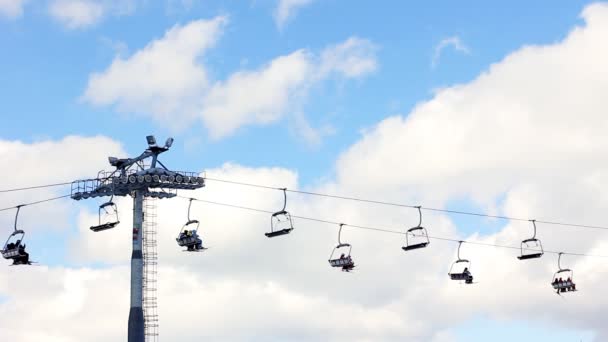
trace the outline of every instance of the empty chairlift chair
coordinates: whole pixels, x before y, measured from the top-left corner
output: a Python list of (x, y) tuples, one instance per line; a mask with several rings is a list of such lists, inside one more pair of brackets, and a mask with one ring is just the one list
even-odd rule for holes
[(430, 243), (427, 230), (421, 226), (422, 222), (422, 218), (421, 207), (419, 206), (417, 207), (419, 214), (419, 221), (418, 225), (407, 230), (406, 235), (406, 245), (401, 248), (405, 251), (408, 251), (427, 247)]
[(532, 238), (526, 239), (521, 242), (521, 254), (517, 259), (523, 260), (539, 258), (544, 254), (544, 252), (541, 241), (536, 238), (536, 230), (535, 220), (529, 220), (533, 223), (534, 231)]
[(264, 234), (270, 238), (288, 234), (294, 229), (292, 219), (290, 213), (286, 209), (286, 203), (287, 199), (286, 192), (287, 188), (282, 188), (284, 195), (284, 204), (282, 210), (279, 211), (272, 214), (271, 219), (271, 231)]
[(191, 198), (189, 202), (188, 211), (187, 222), (182, 227), (176, 240), (180, 247), (186, 247), (186, 252), (198, 252), (202, 251), (206, 249), (203, 245), (202, 239), (200, 238), (198, 233), (200, 224), (198, 220), (190, 219), (190, 211), (193, 199)]
[(103, 204), (99, 207), (98, 214), (99, 218), (98, 225), (92, 226), (90, 228), (93, 232), (97, 232), (106, 230), (111, 229), (115, 227), (120, 223), (118, 214), (118, 210), (116, 205), (113, 201), (113, 196), (109, 201)]
[(1, 253), (4, 259), (9, 259), (13, 261), (13, 265), (31, 265), (32, 262), (29, 259), (29, 254), (25, 250), (26, 246), (24, 240), (25, 233), (23, 230), (17, 229), (17, 222), (20, 209), (23, 205), (19, 205), (17, 208), (17, 213), (15, 219), (14, 227), (14, 231), (10, 234), (3, 247)]
[(338, 237), (338, 245), (333, 249), (329, 259), (329, 264), (333, 267), (339, 267), (343, 271), (348, 272), (352, 271), (355, 267), (355, 265), (351, 255), (352, 247), (350, 244), (341, 242), (341, 233), (342, 227), (346, 224), (340, 224), (339, 232)]
[(461, 246), (464, 241), (459, 241), (458, 252), (458, 259), (454, 262), (452, 264), (448, 273), (451, 280), (460, 281), (465, 281), (465, 284), (473, 284), (473, 276), (470, 271), (471, 267), (471, 262), (466, 259), (462, 259), (460, 256), (460, 250)]
[(558, 255), (558, 271), (554, 274), (552, 283), (551, 284), (553, 288), (559, 296), (560, 293), (577, 291), (576, 285), (574, 282), (573, 271), (570, 269), (565, 269), (561, 268), (561, 255), (564, 254), (560, 252)]

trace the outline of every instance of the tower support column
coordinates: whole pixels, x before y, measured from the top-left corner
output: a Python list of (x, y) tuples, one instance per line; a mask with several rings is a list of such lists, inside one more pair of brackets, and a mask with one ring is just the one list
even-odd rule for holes
[(143, 301), (143, 262), (142, 247), (143, 211), (143, 199), (144, 189), (134, 191), (133, 220), (133, 248), (131, 262), (131, 280), (130, 307), (128, 325), (128, 342), (145, 342), (144, 328)]

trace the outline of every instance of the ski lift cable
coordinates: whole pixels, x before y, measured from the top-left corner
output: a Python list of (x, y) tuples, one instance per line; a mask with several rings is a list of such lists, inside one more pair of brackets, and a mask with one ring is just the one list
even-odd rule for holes
[[(333, 225), (341, 225), (357, 229), (367, 230), (394, 234), (405, 235), (406, 232), (377, 227), (357, 225), (322, 219), (295, 215), (291, 215), (294, 218)], [(495, 244), (476, 241), (471, 241), (452, 238), (433, 236), (428, 236), (428, 238), (438, 240), (459, 243), (465, 243), (483, 246), (509, 249), (520, 250), (522, 247)], [(267, 214), (273, 212), (267, 210), (213, 201), (193, 198), (196, 201), (216, 205), (228, 207)], [(580, 253), (553, 251), (545, 250), (545, 253), (557, 254), (561, 253), (567, 255), (587, 257), (608, 258), (608, 255), (599, 255)], [(191, 197), (178, 196), (177, 197), (189, 200)]]
[[(490, 218), (513, 221), (531, 221), (531, 219), (518, 217), (471, 212), (412, 205), (361, 198), (327, 194), (315, 192), (299, 190), (288, 189), (281, 187), (275, 187), (258, 184), (235, 181), (208, 177), (204, 177), (205, 180), (259, 188), (289, 192), (307, 195), (323, 197), (360, 202), (383, 205), (408, 208), (462, 215)], [(542, 220), (536, 219), (535, 222), (544, 224), (568, 227), (589, 229), (608, 230), (608, 226), (579, 224), (573, 223), (549, 220)], [(52, 184), (10, 189), (0, 189), (0, 193), (14, 192), (18, 191), (36, 189), (58, 186), (68, 185), (73, 182), (64, 182)], [(4, 210), (15, 209), (13, 207)]]
[(5, 189), (0, 190), (0, 193), (4, 193), (21, 191), (37, 189), (55, 187), (67, 185), (69, 185), (73, 182), (65, 182), (61, 183), (58, 183), (43, 185), (32, 186), (26, 187), (17, 188)]
[[(437, 208), (404, 204), (400, 203), (391, 202), (367, 199), (363, 198), (343, 196), (301, 190), (285, 189), (290, 192), (307, 195), (345, 200), (384, 205), (417, 209), (454, 214), (499, 219), (503, 220), (528, 222), (532, 219), (525, 218), (499, 215), (494, 215), (483, 213), (479, 213), (455, 210)], [(536, 219), (534, 222), (552, 225), (591, 229), (608, 230), (608, 226), (590, 225), (578, 224), (565, 222), (545, 220), (540, 220)], [(238, 185), (254, 187), (273, 190), (283, 190), (283, 188), (269, 186), (251, 183), (241, 182), (215, 178), (205, 177), (205, 180), (213, 181)]]
[(60, 199), (70, 197), (70, 195), (63, 195), (65, 196), (60, 196), (46, 199), (33, 202), (25, 203), (15, 206), (3, 208), (0, 208), (0, 211), (6, 211), (16, 209), (27, 206), (48, 202)]

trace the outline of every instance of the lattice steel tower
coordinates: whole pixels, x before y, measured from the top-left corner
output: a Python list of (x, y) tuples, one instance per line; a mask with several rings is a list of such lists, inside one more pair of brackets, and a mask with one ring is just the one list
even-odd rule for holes
[[(148, 201), (144, 207), (144, 199), (161, 199), (175, 197), (177, 189), (190, 190), (204, 187), (204, 179), (196, 173), (171, 171), (158, 160), (159, 155), (169, 150), (173, 142), (172, 138), (168, 138), (164, 146), (157, 146), (155, 136), (147, 136), (148, 148), (138, 157), (121, 159), (113, 157), (108, 158), (110, 164), (117, 169), (110, 172), (101, 171), (96, 178), (72, 182), (71, 198), (77, 200), (107, 196), (131, 196), (133, 200), (133, 224), (131, 268), (131, 284), (130, 309), (128, 323), (128, 342), (145, 342), (146, 334), (152, 342), (158, 335), (158, 317), (156, 311), (156, 270), (157, 266), (155, 216), (156, 214)], [(92, 227), (92, 231), (100, 231), (114, 227), (119, 221), (102, 224), (100, 219), (100, 226)], [(108, 206), (116, 208), (112, 200), (104, 204), (99, 208), (106, 210)], [(144, 208), (146, 213), (148, 217), (144, 217)], [(144, 225), (147, 220), (151, 223)], [(145, 166), (149, 161), (149, 167)]]

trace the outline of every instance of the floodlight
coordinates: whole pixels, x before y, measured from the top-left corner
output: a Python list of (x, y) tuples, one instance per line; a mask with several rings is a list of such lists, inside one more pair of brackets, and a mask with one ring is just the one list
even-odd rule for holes
[(174, 139), (171, 137), (170, 137), (166, 140), (165, 147), (166, 148), (170, 148), (172, 146)]
[(117, 159), (119, 158), (113, 157), (108, 157), (108, 159), (109, 163), (113, 166), (116, 166), (117, 165), (119, 160)]
[(154, 136), (152, 135), (150, 135), (146, 137), (148, 145), (151, 147), (156, 145), (156, 140)]

